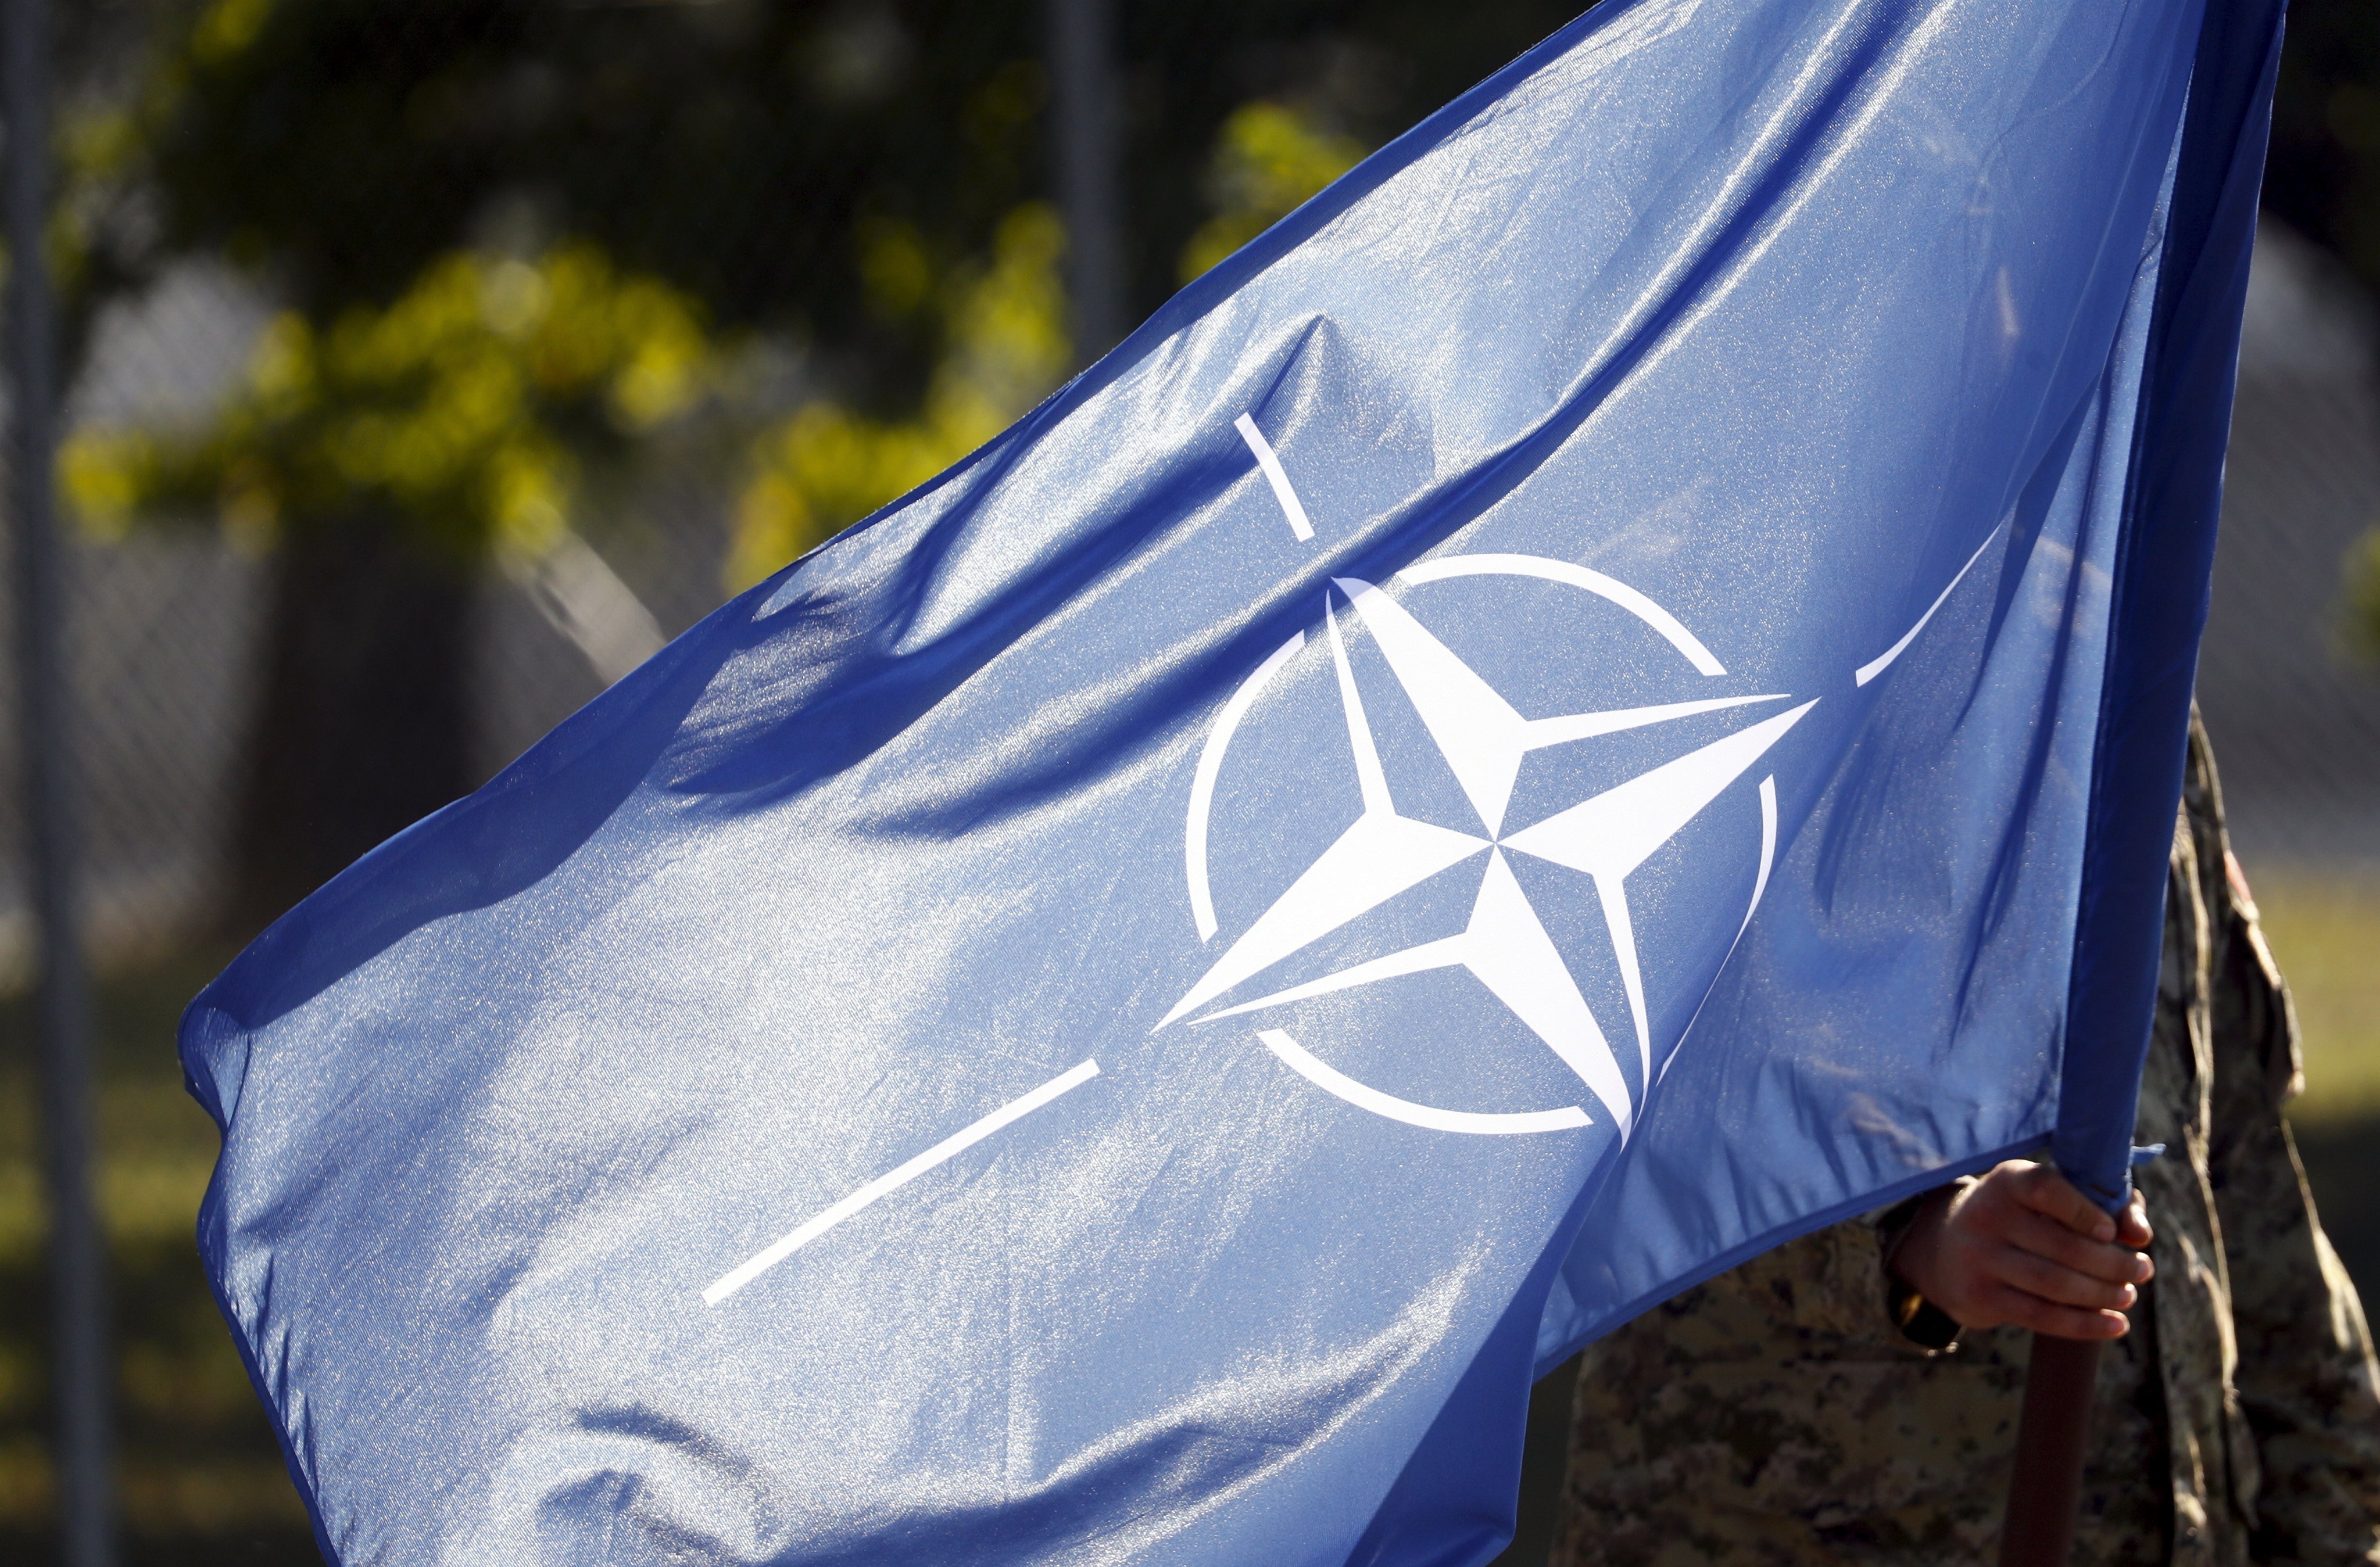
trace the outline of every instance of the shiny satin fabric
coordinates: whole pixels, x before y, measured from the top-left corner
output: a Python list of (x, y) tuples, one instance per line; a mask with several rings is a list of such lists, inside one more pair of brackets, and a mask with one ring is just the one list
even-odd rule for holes
[[(192, 1086), (226, 1131), (200, 1241), (332, 1559), (360, 1563), (1483, 1562), (1507, 1535), (1530, 1373), (1685, 1282), (1811, 1226), (2042, 1141), (2138, 1080), (2122, 982), (2137, 916), (2119, 822), (2160, 812), (2161, 700), (2217, 476), (2168, 450), (2225, 418), (2238, 311), (2216, 284), (2248, 243), (2223, 200), (2262, 153), (2254, 60), (2201, 63), (2203, 37), (2270, 36), (2270, 8), (2241, 4), (1614, 0), (1443, 111), (1178, 297), (1110, 356), (965, 464), (721, 609), (565, 724), (488, 787), (384, 844), (272, 928), (192, 1005), (181, 1038)], [(2087, 1030), (2071, 1022), (2083, 965), (2115, 975)]]

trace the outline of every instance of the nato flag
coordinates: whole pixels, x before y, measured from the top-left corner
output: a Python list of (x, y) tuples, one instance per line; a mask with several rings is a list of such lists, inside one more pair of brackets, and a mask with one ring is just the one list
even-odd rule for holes
[(381, 847), (276, 924), (192, 1005), (180, 1041), (190, 1080), (225, 1133), (200, 1238), (329, 1554), (340, 1563), (1479, 1563), (1507, 1534), (1530, 1373), (1689, 1281), (1801, 1231), (2044, 1143), (2109, 1199), (2122, 1189), (2279, 17), (2275, 0), (1611, 0), (1396, 142), (1172, 302), (1115, 352), (963, 464), (711, 615), (476, 793)]

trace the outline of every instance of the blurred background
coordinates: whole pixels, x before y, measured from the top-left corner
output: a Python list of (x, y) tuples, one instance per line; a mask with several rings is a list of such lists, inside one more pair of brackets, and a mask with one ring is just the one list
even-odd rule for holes
[[(966, 453), (1195, 276), (1375, 148), (1576, 13), (1559, 0), (87, 0), (55, 6), (46, 67), (54, 160), (46, 241), (58, 320), (61, 682), (97, 1069), (95, 1178), (108, 1291), (115, 1513), (127, 1562), (313, 1561), (303, 1513), (198, 1266), (190, 1236), (217, 1138), (182, 1090), (171, 1039), (177, 1010), (247, 937), (368, 847), (470, 788), (723, 597)], [(2328, 1225), (2368, 1295), (2380, 1290), (2380, 7), (2362, 0), (2295, 5), (2249, 307), (2216, 595), (2200, 681), (2243, 858), (2306, 1029), (2308, 1087), (2296, 1123)], [(43, 1561), (58, 1552), (45, 1191), (32, 985), (41, 954), (12, 625), (0, 640), (0, 1557)], [(1564, 1392), (1549, 1385), (1534, 1417), (1531, 1494), (1546, 1495)], [(1544, 1560), (1536, 1510), (1507, 1560)]]

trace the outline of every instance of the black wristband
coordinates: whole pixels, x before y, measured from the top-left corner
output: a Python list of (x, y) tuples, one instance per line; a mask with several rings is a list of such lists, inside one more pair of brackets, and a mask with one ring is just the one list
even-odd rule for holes
[(1953, 1348), (1963, 1326), (1916, 1290), (1895, 1280), (1888, 1279), (1888, 1309), (1905, 1339), (1930, 1351), (1946, 1351)]

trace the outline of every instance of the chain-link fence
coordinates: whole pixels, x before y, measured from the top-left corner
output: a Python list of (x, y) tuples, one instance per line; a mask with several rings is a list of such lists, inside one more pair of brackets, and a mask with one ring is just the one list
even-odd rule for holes
[(2362, 659), (2348, 618), (2342, 575), (2351, 546), (2380, 516), (2380, 364), (2375, 364), (2374, 306), (2325, 255), (2270, 220), (2261, 229), (2242, 338), (2240, 375), (2227, 472), (2226, 507), (2210, 620), (2200, 668), (2201, 703), (2219, 745), (2236, 844), (2246, 859), (2294, 869), (2360, 865), (2380, 870), (2380, 667)]
[[(1066, 311), (1065, 94), (1097, 98), (1076, 119), (1114, 142), (1113, 231), (1089, 246), (1077, 189), (1075, 253), (1106, 257), (1101, 288), (1131, 317), (1408, 123), (1567, 18), (1566, 3), (1242, 3), (1188, 6), (869, 0), (563, 5), (539, 0), (112, 0), (68, 30), (60, 229), (75, 344), (66, 407), (69, 664), (88, 954), (102, 977), (103, 1206), (117, 1260), (121, 1495), (130, 1555), (158, 1561), (308, 1560), (311, 1546), (188, 1250), (212, 1133), (176, 1093), (168, 1032), (173, 1010), (242, 937), (356, 851), (492, 772), (740, 584), (953, 459), (1022, 409), (1109, 331)], [(2380, 669), (2359, 661), (2343, 605), (2342, 556), (2380, 514), (2380, 395), (2372, 302), (2327, 251), (2268, 223), (2252, 290), (2216, 597), (2200, 681), (2241, 847), (2317, 1034), (2311, 1160), (2366, 1282), (2380, 1282), (2380, 1219), (2349, 1200), (2380, 1099)], [(0, 1087), (0, 1549), (44, 1550), (51, 1500), (37, 1289), (42, 1228), (24, 1050)], [(0, 983), (22, 987), (35, 945), (14, 792), (0, 794)], [(1110, 50), (1067, 79), (1050, 41), (1104, 26)], [(0, 773), (17, 769), (13, 671), (0, 671)]]

